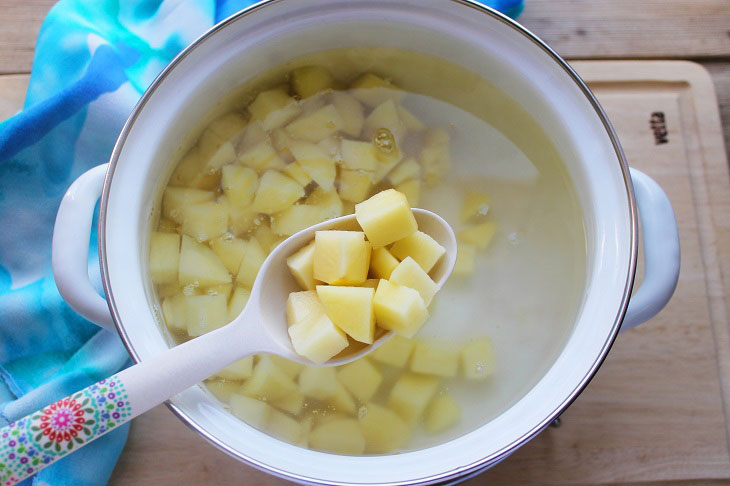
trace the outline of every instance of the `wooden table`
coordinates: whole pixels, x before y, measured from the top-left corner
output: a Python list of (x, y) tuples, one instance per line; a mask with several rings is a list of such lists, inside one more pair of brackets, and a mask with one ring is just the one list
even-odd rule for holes
[[(730, 404), (722, 402), (721, 387), (730, 392), (727, 373), (717, 372), (716, 365), (727, 371), (730, 354), (725, 303), (729, 294), (722, 281), (730, 274), (730, 228), (726, 218), (708, 222), (709, 214), (728, 214), (730, 203), (726, 167), (713, 167), (709, 159), (719, 160), (716, 152), (722, 148), (717, 136), (704, 138), (703, 124), (714, 115), (712, 107), (687, 97), (686, 86), (704, 85), (702, 73), (690, 73), (667, 84), (667, 89), (651, 96), (639, 92), (635, 102), (621, 98), (627, 94), (620, 84), (604, 81), (623, 68), (576, 64), (585, 78), (604, 80), (594, 88), (617, 126), (632, 165), (645, 169), (670, 191), (682, 232), (683, 276), (676, 295), (660, 322), (633, 332), (630, 339), (619, 341), (591, 386), (566, 413), (563, 428), (547, 431), (503, 464), (468, 484), (610, 483), (615, 484), (729, 484), (730, 472), (727, 427)], [(640, 58), (691, 59), (709, 69), (719, 97), (726, 146), (730, 148), (730, 0), (530, 0), (521, 21), (565, 56), (573, 59)], [(133, 437), (113, 476), (114, 484), (171, 484), (181, 478), (192, 484), (246, 481), (252, 484), (282, 484), (280, 480), (243, 468), (195, 437), (164, 408), (159, 407), (135, 421)], [(17, 74), (6, 78), (3, 88), (21, 94), (31, 65), (33, 44), (39, 24), (51, 4), (48, 0), (0, 0), (0, 75)], [(699, 138), (658, 148), (644, 141), (648, 135), (644, 112), (659, 106), (667, 113), (672, 141), (683, 138), (674, 130), (696, 124)], [(662, 63), (646, 64), (645, 73), (663, 72), (662, 79), (672, 79), (673, 68)], [(590, 474), (583, 477), (561, 477), (560, 472), (586, 464), (592, 464)], [(699, 363), (711, 378), (683, 373), (683, 362)], [(169, 468), (157, 468), (160, 458), (145, 452), (158, 449), (169, 451)], [(652, 370), (642, 369), (639, 353), (653, 353), (657, 360)], [(615, 378), (629, 363), (638, 380), (619, 381)], [(640, 377), (661, 376), (661, 381), (644, 389)], [(607, 444), (603, 449), (574, 450), (586, 442)], [(164, 422), (165, 428), (145, 432), (151, 422)], [(630, 438), (625, 446), (612, 447), (617, 436)], [(190, 458), (190, 446), (201, 454), (197, 461)], [(691, 459), (682, 456), (681, 450), (696, 451)], [(690, 393), (672, 394), (675, 387), (685, 388)], [(660, 420), (666, 416), (677, 417), (675, 423)], [(596, 421), (597, 407), (605, 416)], [(650, 164), (661, 157), (665, 165)], [(626, 396), (642, 398), (625, 403)]]

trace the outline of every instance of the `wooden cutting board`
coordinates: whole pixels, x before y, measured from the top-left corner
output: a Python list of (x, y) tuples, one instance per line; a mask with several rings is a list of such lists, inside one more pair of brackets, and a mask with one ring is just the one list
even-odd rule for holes
[[(714, 89), (707, 72), (697, 64), (678, 61), (587, 61), (572, 63), (596, 93), (617, 130), (631, 165), (648, 173), (662, 185), (673, 203), (681, 232), (682, 270), (676, 293), (667, 308), (650, 322), (620, 336), (599, 373), (575, 403), (563, 414), (561, 427), (548, 429), (499, 465), (468, 484), (506, 484), (585, 483), (644, 484), (730, 482), (730, 331), (727, 304), (730, 300), (730, 181)], [(178, 421), (167, 408), (159, 406), (133, 422), (129, 441), (110, 482), (116, 485), (201, 484), (283, 484), (279, 480), (240, 463), (215, 449)], [(20, 108), (27, 77), (23, 75), (0, 76), (0, 120)]]

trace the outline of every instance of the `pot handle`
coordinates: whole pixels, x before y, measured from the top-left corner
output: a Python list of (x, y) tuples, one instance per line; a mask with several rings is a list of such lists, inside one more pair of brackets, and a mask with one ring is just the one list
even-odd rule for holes
[(626, 331), (650, 319), (663, 309), (673, 294), (677, 284), (680, 268), (680, 248), (678, 228), (671, 204), (666, 194), (654, 180), (639, 170), (631, 168), (631, 174), (638, 211), (640, 217), (643, 240), (645, 270), (642, 285), (631, 298), (620, 331)]
[(101, 194), (108, 164), (102, 164), (87, 171), (72, 183), (62, 199), (55, 221), (52, 243), (52, 269), (57, 287), (61, 295), (73, 310), (88, 320), (104, 328), (111, 330), (116, 329), (106, 300), (99, 295), (91, 284), (88, 272), (88, 259), (89, 241), (95, 205)]

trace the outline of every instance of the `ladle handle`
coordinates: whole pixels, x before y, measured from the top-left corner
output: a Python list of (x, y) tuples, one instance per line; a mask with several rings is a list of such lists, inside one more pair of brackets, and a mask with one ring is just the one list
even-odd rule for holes
[(257, 351), (256, 349), (246, 350), (237, 325), (228, 325), (168, 350), (15, 421), (0, 429), (0, 486), (16, 484), (70, 453), (199, 382), (233, 362)]

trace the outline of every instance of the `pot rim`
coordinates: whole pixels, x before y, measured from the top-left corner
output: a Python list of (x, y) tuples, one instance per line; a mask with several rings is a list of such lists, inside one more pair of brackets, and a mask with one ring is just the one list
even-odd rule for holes
[[(560, 66), (586, 97), (600, 120), (610, 139), (622, 173), (627, 194), (630, 213), (630, 261), (620, 306), (607, 339), (589, 370), (573, 390), (558, 407), (528, 432), (508, 445), (472, 463), (441, 473), (397, 484), (420, 485), (432, 484), (473, 475), (504, 459), (517, 449), (532, 439), (564, 412), (588, 385), (604, 361), (620, 330), (628, 305), (634, 283), (638, 253), (638, 225), (637, 208), (627, 160), (611, 122), (592, 91), (571, 66), (554, 50), (528, 29), (507, 16), (474, 0), (444, 0), (470, 8), (487, 15), (511, 28), (538, 47)], [(158, 74), (137, 102), (125, 123), (113, 148), (103, 186), (100, 204), (98, 240), (99, 256), (103, 287), (115, 326), (125, 347), (136, 364), (141, 359), (132, 344), (119, 315), (109, 280), (108, 261), (106, 251), (106, 214), (111, 183), (123, 146), (136, 119), (156, 89), (179, 63), (208, 38), (229, 25), (270, 4), (280, 3), (288, 0), (263, 0), (234, 14), (213, 26), (185, 48)], [(276, 466), (264, 463), (239, 452), (220, 441), (168, 399), (165, 404), (183, 423), (217, 448), (231, 456), (262, 471), (284, 479), (315, 484), (347, 485), (352, 483), (326, 481), (286, 471)], [(384, 486), (396, 483), (376, 483)]]

